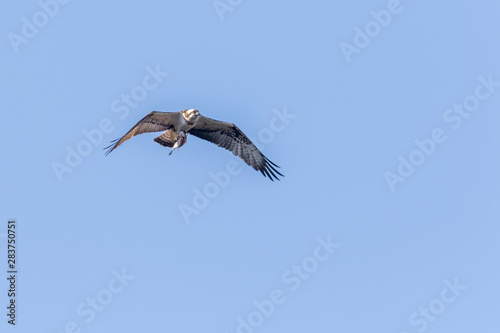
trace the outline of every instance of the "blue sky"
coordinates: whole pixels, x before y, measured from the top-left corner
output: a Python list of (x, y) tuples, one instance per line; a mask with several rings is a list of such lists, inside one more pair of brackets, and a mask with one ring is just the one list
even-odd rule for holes
[[(489, 0), (471, 3), (415, 1), (300, 2), (223, 0), (219, 1), (143, 2), (42, 0), (3, 3), (1, 50), (2, 130), (0, 134), (2, 161), (0, 227), (1, 269), (7, 276), (7, 220), (17, 220), (17, 261), (16, 329), (2, 316), (2, 332), (225, 332), (498, 332), (499, 293), (499, 188), (500, 50), (498, 43), (500, 4)], [(169, 150), (153, 142), (154, 134), (135, 137), (104, 158), (102, 147), (123, 134), (151, 110), (174, 111), (196, 107), (204, 116), (236, 123), (286, 175), (280, 182), (271, 182), (226, 151), (190, 135), (185, 146), (170, 156)], [(0, 283), (2, 308), (6, 314), (8, 282)]]

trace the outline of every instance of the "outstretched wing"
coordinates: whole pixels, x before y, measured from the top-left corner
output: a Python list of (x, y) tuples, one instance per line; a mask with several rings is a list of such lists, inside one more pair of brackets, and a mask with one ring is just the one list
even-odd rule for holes
[(272, 181), (280, 179), (276, 175), (284, 177), (280, 172), (275, 169), (279, 167), (264, 156), (245, 134), (235, 125), (231, 123), (216, 120), (202, 116), (201, 115), (196, 124), (188, 133), (213, 143), (228, 150), (245, 161), (248, 165), (261, 172), (265, 177), (269, 177)]
[(153, 111), (148, 114), (142, 119), (123, 136), (120, 138), (112, 141), (110, 145), (103, 149), (108, 149), (105, 154), (106, 156), (112, 151), (119, 146), (124, 142), (134, 136), (145, 133), (153, 132), (164, 131), (174, 128), (175, 124), (178, 123), (179, 117), (183, 116), (178, 112), (163, 112)]

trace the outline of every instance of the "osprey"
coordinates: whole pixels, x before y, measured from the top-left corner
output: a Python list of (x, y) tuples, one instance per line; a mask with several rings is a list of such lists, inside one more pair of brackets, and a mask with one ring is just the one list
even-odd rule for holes
[(152, 111), (142, 119), (122, 137), (111, 142), (109, 146), (103, 149), (108, 149), (105, 154), (106, 156), (124, 142), (134, 136), (145, 133), (153, 132), (166, 131), (154, 139), (154, 141), (166, 147), (172, 148), (169, 155), (175, 150), (183, 146), (187, 140), (187, 134), (191, 134), (195, 136), (213, 143), (230, 151), (256, 170), (261, 172), (265, 177), (269, 177), (272, 181), (280, 179), (276, 175), (283, 176), (276, 168), (280, 168), (264, 156), (245, 134), (235, 125), (231, 123), (216, 120), (202, 116), (197, 109), (189, 109), (178, 112), (166, 112)]

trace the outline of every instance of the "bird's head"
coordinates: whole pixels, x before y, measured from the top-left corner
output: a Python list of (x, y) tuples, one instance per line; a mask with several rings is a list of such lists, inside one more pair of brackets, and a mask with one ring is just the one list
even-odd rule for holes
[(197, 121), (200, 116), (200, 114), (198, 110), (194, 109), (186, 109), (188, 110), (181, 111), (183, 116), (185, 119), (185, 120), (190, 122)]

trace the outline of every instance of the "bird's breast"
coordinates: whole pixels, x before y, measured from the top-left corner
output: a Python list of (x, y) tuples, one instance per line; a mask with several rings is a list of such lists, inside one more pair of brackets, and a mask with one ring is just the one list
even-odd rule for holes
[(187, 120), (183, 117), (182, 118), (180, 122), (179, 127), (177, 130), (179, 133), (182, 129), (183, 130), (186, 132), (187, 132), (191, 129), (196, 125), (197, 119)]

